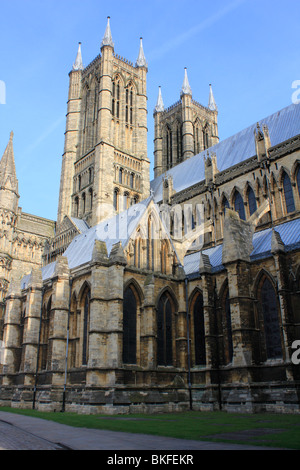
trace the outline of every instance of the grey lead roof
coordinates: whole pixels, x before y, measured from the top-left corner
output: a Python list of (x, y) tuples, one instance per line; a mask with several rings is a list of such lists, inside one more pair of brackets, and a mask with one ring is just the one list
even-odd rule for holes
[[(179, 192), (205, 179), (204, 164), (204, 157), (208, 153), (215, 153), (217, 157), (217, 167), (220, 172), (229, 168), (247, 159), (252, 157), (256, 154), (254, 134), (257, 124), (257, 122), (251, 126), (228, 138), (222, 141), (210, 148), (192, 157), (178, 165), (151, 181), (151, 188), (153, 192), (155, 202), (162, 201), (162, 183), (164, 177), (170, 175), (173, 179), (173, 186), (175, 191)], [(293, 104), (259, 121), (260, 127), (264, 124), (268, 126), (270, 137), (272, 147), (293, 137), (300, 133), (300, 105)]]
[[(275, 226), (274, 231), (278, 232), (285, 246), (285, 251), (288, 252), (300, 248), (300, 219), (296, 219), (280, 225)], [(254, 233), (253, 240), (253, 250), (250, 256), (250, 260), (253, 261), (259, 259), (265, 258), (271, 255), (271, 250), (272, 228), (270, 228)], [(223, 269), (222, 260), (222, 252), (223, 246), (222, 244), (215, 247), (203, 250), (203, 253), (209, 256), (210, 262), (212, 267), (212, 271), (215, 272)], [(199, 272), (200, 252), (192, 253), (186, 256), (184, 262), (184, 269), (186, 274), (189, 275), (195, 274)]]

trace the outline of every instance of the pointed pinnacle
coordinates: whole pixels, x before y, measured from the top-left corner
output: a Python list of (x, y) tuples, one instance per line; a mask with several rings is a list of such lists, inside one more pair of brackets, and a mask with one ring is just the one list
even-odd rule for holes
[(164, 110), (164, 105), (161, 92), (161, 88), (159, 85), (159, 90), (158, 97), (156, 105), (154, 109), (155, 112), (163, 112)]
[(214, 97), (212, 89), (212, 85), (210, 83), (209, 88), (210, 86), (209, 99), (208, 108), (213, 111), (217, 111), (217, 107)]
[(147, 67), (147, 63), (145, 57), (143, 47), (142, 36), (140, 39), (140, 46), (138, 58), (136, 64), (139, 67)]
[(184, 79), (181, 91), (181, 95), (185, 94), (189, 94), (192, 95), (192, 91), (190, 86), (189, 84), (187, 72), (187, 68), (185, 67), (184, 71), (185, 69)]
[(101, 44), (101, 48), (105, 46), (109, 46), (113, 48), (114, 48), (114, 43), (113, 43), (111, 31), (110, 26), (110, 18), (108, 15), (107, 20), (107, 24), (105, 33)]
[(73, 66), (73, 70), (75, 71), (79, 70), (83, 70), (84, 69), (82, 61), (81, 46), (81, 42), (79, 42), (78, 50), (75, 62)]
[(13, 187), (17, 188), (18, 183), (17, 182), (16, 172), (15, 165), (14, 157), (13, 142), (13, 138), (14, 134), (11, 130), (9, 141), (0, 162), (0, 183), (3, 187), (9, 177), (13, 186)]

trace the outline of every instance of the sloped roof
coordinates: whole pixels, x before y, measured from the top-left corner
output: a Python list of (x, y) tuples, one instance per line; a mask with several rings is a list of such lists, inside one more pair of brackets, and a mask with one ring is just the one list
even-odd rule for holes
[[(150, 197), (137, 204), (132, 206), (127, 210), (109, 219), (104, 221), (93, 227), (84, 231), (75, 237), (70, 244), (63, 255), (67, 257), (68, 263), (70, 269), (83, 265), (91, 261), (95, 240), (100, 240), (106, 242), (108, 257), (114, 244), (121, 242), (124, 249), (129, 240), (130, 236), (136, 228), (152, 199)], [(43, 281), (51, 278), (55, 271), (56, 262), (52, 262), (42, 268), (42, 277)], [(28, 284), (31, 274), (24, 276), (21, 282), (21, 288), (24, 289)]]
[[(179, 192), (205, 179), (204, 157), (208, 153), (215, 153), (217, 157), (217, 167), (220, 172), (225, 170), (247, 159), (252, 157), (256, 154), (254, 134), (257, 124), (257, 122), (251, 126), (198, 154), (179, 164), (151, 181), (151, 188), (153, 192), (154, 199), (157, 203), (162, 200), (162, 184), (164, 176), (172, 175), (174, 191)], [(300, 105), (293, 104), (259, 121), (260, 127), (264, 124), (268, 126), (271, 143), (272, 147), (277, 145), (299, 134), (300, 132)]]
[[(300, 218), (295, 220), (289, 221), (274, 227), (274, 230), (279, 233), (282, 241), (284, 243), (286, 252), (292, 251), (296, 249), (300, 249)], [(253, 250), (250, 256), (250, 260), (252, 261), (265, 258), (271, 255), (272, 227), (264, 230), (254, 233), (253, 240)], [(212, 267), (212, 271), (216, 272), (223, 269), (222, 260), (222, 256), (223, 244), (202, 251), (204, 254), (208, 255)], [(184, 269), (186, 274), (189, 275), (197, 274), (199, 271), (200, 255), (200, 251), (185, 255), (184, 264)]]

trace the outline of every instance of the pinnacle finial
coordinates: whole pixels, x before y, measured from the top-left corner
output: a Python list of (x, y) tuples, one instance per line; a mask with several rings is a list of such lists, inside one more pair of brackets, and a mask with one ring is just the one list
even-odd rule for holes
[(212, 85), (210, 83), (209, 88), (210, 86), (209, 99), (208, 108), (212, 111), (217, 111), (217, 107), (214, 97), (212, 89)]
[(159, 86), (159, 90), (157, 102), (154, 110), (156, 112), (163, 112), (164, 110), (164, 105), (161, 92), (161, 86)]
[(0, 185), (4, 187), (9, 177), (11, 187), (17, 190), (18, 183), (17, 180), (14, 157), (13, 140), (14, 134), (12, 130), (10, 133), (10, 138), (1, 160), (0, 163)]
[(192, 91), (190, 86), (189, 84), (187, 72), (187, 68), (185, 67), (184, 79), (181, 91), (181, 95), (188, 94), (192, 95)]
[(104, 36), (101, 44), (101, 48), (105, 46), (109, 46), (113, 48), (114, 48), (114, 44), (112, 38), (111, 30), (110, 25), (110, 18), (108, 15), (107, 20), (107, 24)]
[(78, 50), (75, 62), (73, 66), (73, 70), (75, 71), (79, 70), (83, 70), (84, 69), (82, 61), (81, 46), (81, 42), (79, 42)]
[(145, 57), (143, 47), (143, 39), (141, 36), (140, 41), (140, 46), (138, 58), (136, 64), (139, 67), (147, 67), (147, 63)]

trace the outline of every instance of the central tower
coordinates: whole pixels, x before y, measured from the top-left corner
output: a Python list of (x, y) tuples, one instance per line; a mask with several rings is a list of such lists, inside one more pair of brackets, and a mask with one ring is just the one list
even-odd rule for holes
[(83, 67), (80, 42), (77, 56), (70, 77), (67, 119), (66, 123), (65, 144), (62, 165), (57, 223), (59, 228), (65, 216), (82, 219), (92, 226), (114, 213), (124, 210), (130, 205), (148, 197), (150, 189), (150, 164), (147, 154), (147, 92), (146, 87), (147, 67), (141, 38), (138, 58), (135, 64), (115, 54), (109, 16), (101, 47), (101, 53), (85, 68)]

